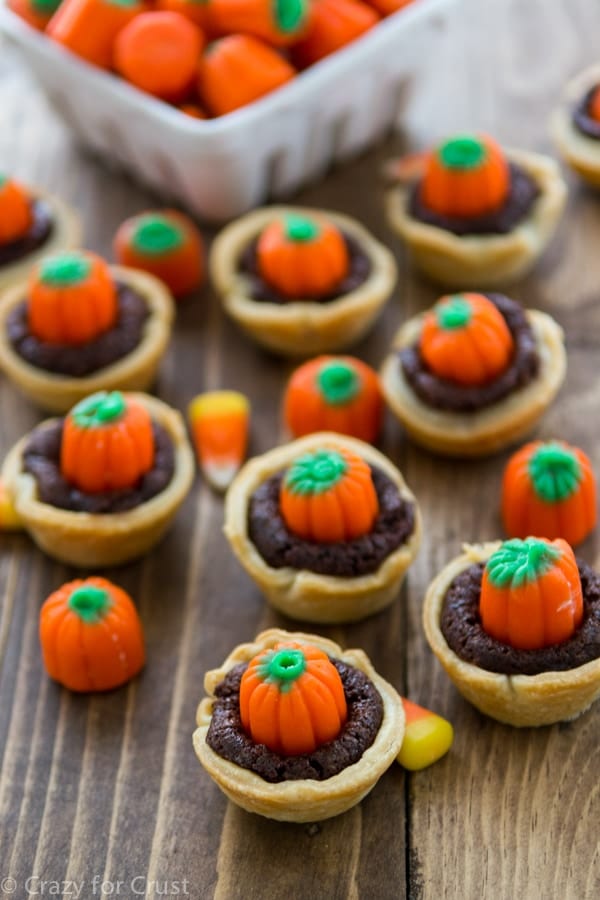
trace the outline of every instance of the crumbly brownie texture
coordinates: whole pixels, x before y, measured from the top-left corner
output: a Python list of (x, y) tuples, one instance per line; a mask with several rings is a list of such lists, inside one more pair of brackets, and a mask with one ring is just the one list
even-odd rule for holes
[(578, 560), (584, 603), (584, 616), (582, 624), (572, 638), (560, 644), (536, 650), (520, 650), (495, 640), (483, 630), (478, 611), (484, 563), (476, 563), (464, 570), (452, 581), (444, 599), (441, 618), (441, 630), (448, 645), (461, 659), (487, 671), (509, 675), (535, 675), (546, 672), (570, 670), (600, 658), (600, 575), (584, 562)]
[(175, 467), (174, 447), (169, 433), (160, 424), (153, 423), (155, 450), (154, 464), (137, 485), (129, 489), (98, 494), (87, 494), (70, 485), (63, 477), (60, 470), (60, 454), (63, 420), (56, 420), (38, 427), (31, 434), (23, 454), (23, 464), (26, 471), (33, 475), (36, 480), (40, 501), (60, 509), (97, 514), (119, 513), (135, 508), (163, 491), (171, 482)]
[(116, 362), (132, 352), (141, 342), (145, 323), (149, 315), (147, 301), (127, 284), (120, 282), (117, 286), (118, 298), (118, 318), (115, 326), (84, 345), (72, 346), (43, 342), (30, 333), (27, 316), (27, 302), (23, 301), (10, 312), (7, 321), (8, 337), (15, 351), (29, 364), (56, 374), (74, 377), (86, 377)]
[(383, 703), (380, 695), (371, 681), (364, 673), (341, 661), (330, 657), (341, 678), (347, 703), (347, 719), (338, 737), (309, 754), (286, 758), (271, 751), (264, 745), (253, 742), (243, 729), (239, 707), (240, 682), (247, 665), (243, 663), (234, 667), (216, 688), (210, 725), (206, 738), (207, 743), (213, 751), (223, 758), (253, 772), (269, 783), (306, 779), (323, 781), (336, 775), (349, 766), (359, 761), (363, 754), (373, 743), (380, 729), (383, 718)]
[(306, 570), (324, 575), (351, 577), (365, 575), (376, 571), (389, 555), (408, 540), (415, 528), (415, 513), (413, 504), (404, 499), (391, 479), (375, 466), (370, 466), (380, 507), (378, 516), (371, 533), (351, 541), (326, 544), (321, 544), (299, 538), (289, 531), (280, 512), (279, 495), (283, 473), (279, 473), (266, 480), (255, 492), (251, 498), (248, 509), (248, 530), (250, 538), (267, 564), (274, 568), (290, 567), (299, 570)]
[(513, 337), (515, 349), (510, 364), (498, 377), (484, 385), (472, 386), (463, 386), (434, 374), (423, 361), (418, 344), (403, 349), (399, 352), (400, 364), (407, 380), (417, 395), (428, 405), (434, 408), (459, 412), (473, 412), (498, 402), (514, 391), (527, 386), (539, 372), (539, 357), (532, 328), (522, 307), (515, 301), (501, 294), (490, 293), (485, 295), (490, 299), (502, 314)]
[(34, 199), (31, 203), (32, 223), (27, 233), (16, 240), (5, 244), (0, 244), (0, 268), (19, 261), (42, 246), (50, 237), (54, 228), (54, 223), (51, 211), (48, 205), (41, 200)]

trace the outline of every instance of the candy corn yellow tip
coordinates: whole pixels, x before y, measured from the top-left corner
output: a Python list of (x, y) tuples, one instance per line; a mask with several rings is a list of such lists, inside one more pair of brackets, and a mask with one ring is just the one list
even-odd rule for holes
[(189, 418), (193, 422), (201, 418), (209, 416), (240, 414), (250, 415), (250, 404), (248, 398), (240, 392), (225, 390), (200, 393), (190, 403), (188, 409)]

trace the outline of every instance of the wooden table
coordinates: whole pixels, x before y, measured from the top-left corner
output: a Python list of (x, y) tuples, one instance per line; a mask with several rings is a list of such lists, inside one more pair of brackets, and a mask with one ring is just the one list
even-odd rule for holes
[[(505, 728), (483, 717), (460, 698), (427, 648), (420, 622), (422, 596), (430, 578), (466, 541), (498, 537), (498, 489), (504, 456), (477, 463), (443, 462), (408, 444), (396, 424), (389, 420), (381, 447), (399, 464), (421, 503), (425, 522), (424, 543), (405, 590), (393, 608), (359, 626), (322, 630), (342, 644), (364, 646), (383, 675), (409, 696), (450, 718), (457, 736), (450, 756), (429, 770), (410, 776), (394, 766), (361, 805), (338, 819), (307, 827), (277, 824), (247, 814), (228, 804), (197, 763), (190, 740), (204, 672), (265, 626), (290, 624), (271, 612), (231, 554), (221, 532), (223, 504), (199, 481), (162, 546), (141, 562), (109, 573), (137, 599), (147, 635), (148, 667), (128, 688), (103, 696), (79, 697), (57, 688), (43, 673), (37, 637), (38, 611), (45, 596), (74, 573), (44, 557), (25, 536), (1, 537), (0, 568), (1, 623), (0, 726), (3, 771), (0, 786), (0, 876), (16, 879), (15, 898), (37, 889), (39, 897), (62, 895), (53, 882), (75, 881), (63, 896), (90, 898), (103, 895), (156, 897), (171, 891), (197, 898), (280, 900), (311, 898), (520, 898), (581, 900), (600, 896), (599, 818), (600, 707), (569, 725), (530, 731)], [(564, 79), (600, 55), (600, 6), (593, 0), (466, 0), (407, 113), (405, 146), (417, 147), (453, 128), (487, 128), (506, 143), (549, 150), (546, 119)], [(598, 342), (600, 338), (600, 211), (598, 199), (573, 182), (567, 221), (536, 274), (513, 289), (516, 298), (554, 314), (567, 330), (570, 372), (564, 390), (538, 431), (543, 436), (561, 436), (583, 445), (600, 473)], [(11, 52), (0, 46), (0, 168), (55, 189), (81, 209), (87, 246), (106, 254), (119, 220), (157, 200), (79, 153)], [(264, 452), (281, 438), (278, 407), (289, 366), (260, 352), (226, 321), (209, 291), (180, 307), (174, 341), (160, 373), (159, 396), (182, 409), (195, 392), (225, 385), (249, 391), (254, 405), (252, 451)], [(437, 292), (412, 274), (383, 220), (379, 168), (390, 145), (341, 170), (301, 195), (301, 201), (350, 212), (398, 250), (402, 274), (398, 288), (376, 330), (356, 351), (378, 365), (400, 320), (433, 302)], [(36, 413), (4, 379), (0, 386), (0, 436), (2, 452), (37, 421)], [(580, 553), (590, 562), (597, 556), (597, 538), (590, 539)]]

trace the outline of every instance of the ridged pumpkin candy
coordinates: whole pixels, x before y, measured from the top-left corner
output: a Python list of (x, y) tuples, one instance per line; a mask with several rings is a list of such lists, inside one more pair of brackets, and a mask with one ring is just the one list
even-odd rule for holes
[(86, 692), (111, 690), (127, 682), (142, 669), (145, 659), (142, 626), (134, 604), (127, 593), (106, 579), (97, 576), (82, 580), (76, 580), (65, 584), (47, 598), (40, 611), (40, 638), (45, 666), (51, 678), (73, 691)]
[(595, 527), (597, 519), (596, 496), (596, 481), (589, 458), (580, 449), (558, 441), (535, 441), (525, 445), (510, 458), (505, 469), (502, 488), (502, 515), (505, 531), (512, 537), (522, 538), (532, 534), (551, 539), (562, 538), (572, 545), (580, 544)]
[(332, 431), (353, 436), (368, 442), (375, 442), (381, 429), (383, 414), (383, 402), (378, 376), (371, 368), (360, 360), (349, 356), (322, 356), (311, 360), (298, 368), (293, 374), (286, 389), (284, 401), (284, 417), (287, 425), (295, 438), (319, 431)]
[(25, 235), (32, 224), (32, 215), (30, 201), (26, 191), (18, 183), (0, 173), (0, 245), (12, 243)]
[(481, 294), (467, 293), (442, 298), (424, 317), (420, 341), (420, 352), (424, 361), (436, 375), (463, 385), (480, 385), (497, 377), (509, 364), (514, 349), (514, 340), (504, 318), (496, 307), (488, 298)]
[(538, 538), (527, 538), (526, 540), (512, 539), (504, 543), (492, 555), (485, 566), (481, 590), (479, 610), (483, 629), (496, 640), (520, 650), (533, 650), (561, 643), (572, 636), (581, 623), (583, 615), (582, 587), (576, 561), (571, 547), (562, 539), (552, 542)]
[(242, 677), (240, 688), (240, 713), (243, 727), (256, 743), (263, 744), (274, 752), (288, 756), (295, 756), (309, 753), (338, 736), (347, 717), (347, 707), (342, 682), (338, 671), (324, 652), (313, 646), (294, 642), (278, 643), (274, 649), (263, 652), (251, 660)]

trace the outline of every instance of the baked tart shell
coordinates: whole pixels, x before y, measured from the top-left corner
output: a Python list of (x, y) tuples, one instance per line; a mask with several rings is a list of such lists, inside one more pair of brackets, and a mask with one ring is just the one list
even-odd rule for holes
[(591, 87), (600, 83), (600, 63), (585, 69), (567, 84), (560, 105), (551, 117), (551, 130), (554, 141), (561, 155), (572, 169), (576, 171), (585, 181), (595, 187), (600, 187), (600, 141), (581, 133), (574, 125), (572, 119), (573, 108)]
[[(254, 642), (240, 645), (229, 655), (221, 667), (206, 674), (204, 685), (207, 695), (198, 706), (196, 729), (193, 736), (194, 749), (202, 765), (230, 800), (247, 811), (281, 821), (300, 822), (319, 821), (343, 813), (360, 802), (397, 757), (404, 737), (405, 719), (401, 700), (395, 689), (377, 674), (363, 650), (342, 650), (336, 643), (318, 636), (271, 629), (258, 635)], [(224, 759), (214, 752), (205, 740), (210, 725), (215, 688), (235, 665), (249, 661), (260, 652), (288, 639), (310, 644), (362, 671), (372, 682), (383, 700), (383, 720), (374, 742), (363, 754), (360, 760), (324, 782), (310, 779), (290, 780), (273, 784), (267, 782), (253, 772)]]

